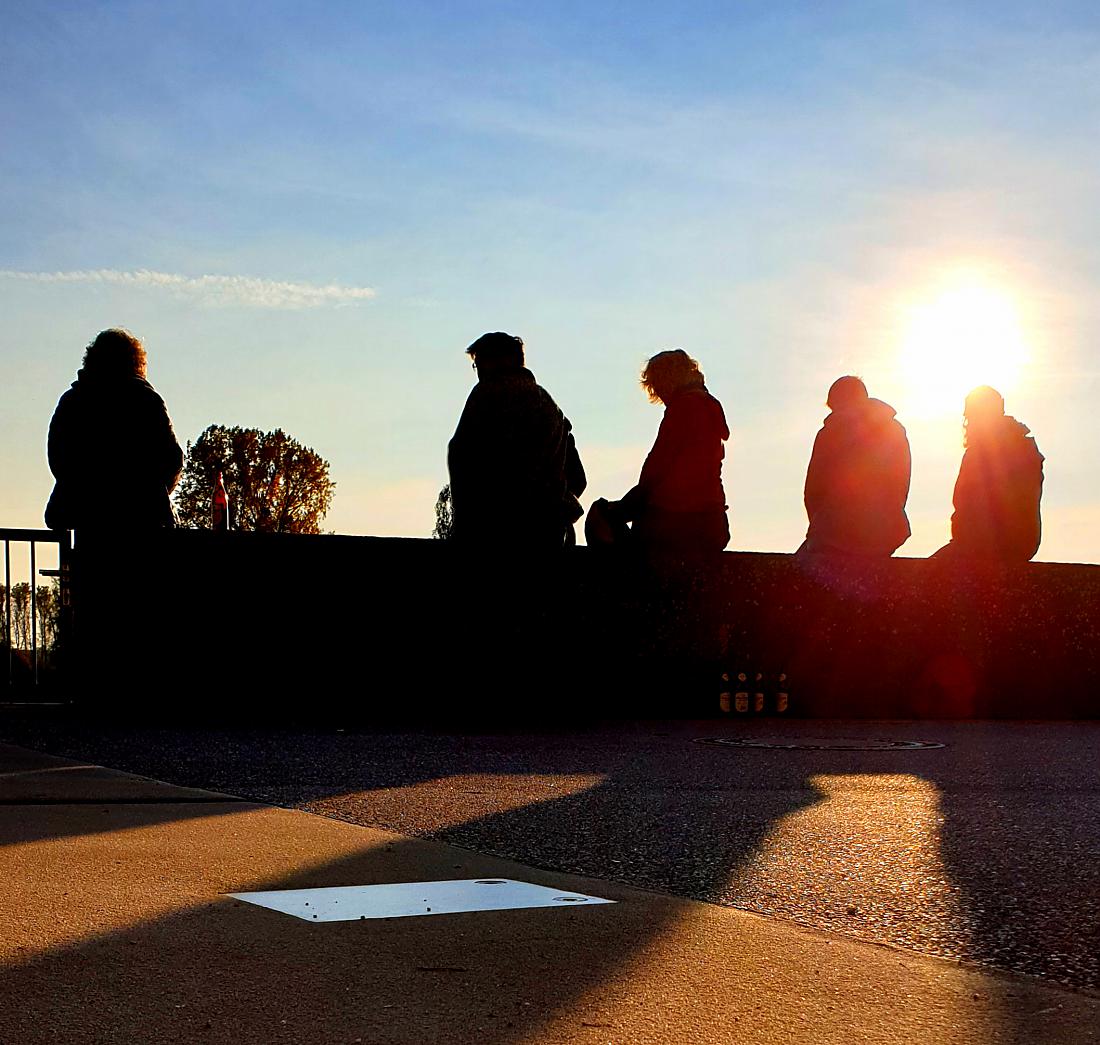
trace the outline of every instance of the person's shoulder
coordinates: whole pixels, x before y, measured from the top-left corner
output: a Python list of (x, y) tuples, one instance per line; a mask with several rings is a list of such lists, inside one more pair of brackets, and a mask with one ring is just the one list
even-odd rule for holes
[(722, 407), (718, 400), (702, 386), (696, 386), (679, 390), (668, 398), (664, 404), (666, 417), (676, 417), (721, 411)]
[(875, 398), (868, 398), (862, 407), (860, 413), (861, 417), (872, 424), (881, 426), (885, 428), (901, 424), (897, 421), (896, 410), (890, 404)]
[(83, 397), (83, 391), (78, 383), (75, 382), (60, 395), (57, 404), (59, 408), (72, 406), (80, 402)]
[(562, 413), (552, 394), (534, 378), (531, 372), (524, 370), (525, 378), (516, 381), (515, 391), (518, 396), (526, 396), (544, 410), (553, 410), (560, 414)]
[(1022, 456), (1038, 457), (1041, 461), (1044, 457), (1039, 450), (1037, 443), (1028, 426), (1014, 417), (1006, 415), (1004, 419), (1000, 434), (1005, 443), (1014, 445)]
[(164, 399), (146, 379), (135, 377), (126, 379), (122, 386), (126, 394), (148, 402), (164, 405)]
[(1025, 434), (1022, 435), (1019, 442), (1021, 455), (1032, 461), (1041, 463), (1046, 459), (1039, 448), (1034, 436), (1030, 434), (1030, 430), (1025, 428)]
[(900, 442), (901, 441), (908, 443), (907, 431), (904, 425), (896, 417), (892, 418), (887, 426), (887, 430)]
[(536, 395), (541, 399), (557, 408), (557, 404), (552, 394), (543, 386), (535, 382), (532, 387)]
[(107, 393), (120, 408), (131, 413), (135, 420), (140, 419), (149, 424), (161, 424), (161, 419), (168, 415), (167, 404), (163, 398), (149, 382), (143, 379), (134, 377), (125, 379), (115, 388)]

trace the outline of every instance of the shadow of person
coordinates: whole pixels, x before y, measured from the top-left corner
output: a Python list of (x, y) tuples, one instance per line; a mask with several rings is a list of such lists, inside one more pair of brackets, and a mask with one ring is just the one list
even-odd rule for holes
[[(364, 759), (343, 783), (345, 794), (380, 804), (386, 821), (418, 801), (418, 791), (490, 790), (494, 811), (467, 821), (461, 808), (439, 811), (430, 841), (371, 833), (349, 855), (346, 828), (332, 820), (314, 819), (307, 849), (287, 831), (278, 811), (241, 804), (186, 812), (173, 822), (168, 808), (118, 806), (109, 834), (89, 806), (82, 831), (59, 827), (53, 843), (40, 830), (31, 844), (8, 819), (4, 838), (71, 883), (58, 911), (80, 910), (76, 924), (55, 934), (58, 941), (9, 958), (0, 972), (0, 992), (22, 1002), (0, 1017), (3, 1040), (47, 1041), (63, 1026), (68, 1041), (135, 1041), (154, 1025), (164, 1040), (238, 1040), (262, 1030), (266, 1040), (438, 1041), (441, 1026), (455, 1025), (453, 1040), (529, 1041), (565, 1013), (591, 1013), (597, 1024), (608, 1017), (599, 994), (625, 977), (656, 941), (685, 921), (690, 905), (670, 895), (640, 898), (628, 888), (576, 876), (620, 867), (616, 878), (672, 891), (687, 873), (696, 896), (717, 897), (732, 868), (751, 854), (767, 824), (737, 817), (717, 776), (707, 786), (655, 787), (653, 769), (628, 748), (608, 752), (575, 737), (550, 738), (541, 755), (527, 751), (487, 764), (484, 742), (410, 737), (401, 758)], [(614, 907), (563, 912), (527, 911), (331, 924), (319, 928), (210, 893), (474, 877), (489, 873), (623, 899)], [(101, 886), (65, 872), (86, 858), (90, 849), (119, 853), (119, 893), (105, 903)], [(815, 800), (811, 790), (778, 795), (768, 816), (780, 817)], [(277, 786), (286, 767), (263, 764), (248, 790)], [(317, 780), (305, 780), (300, 789), (317, 808), (326, 801)], [(467, 850), (490, 853), (522, 850), (524, 865)], [(404, 802), (384, 799), (402, 791)]]
[(1100, 908), (1092, 901), (1100, 892), (1100, 768), (1092, 755), (1100, 738), (1099, 724), (1080, 722), (970, 723), (964, 758), (941, 764), (939, 770), (921, 773), (936, 788), (943, 819), (939, 840), (942, 862), (955, 887), (968, 924), (969, 943), (965, 958), (974, 962), (1042, 977), (1077, 988), (1100, 988)]
[[(815, 963), (773, 966), (736, 957), (665, 985), (661, 965), (700, 946), (698, 912), (677, 895), (753, 909), (790, 916), (793, 887), (796, 918), (828, 929), (843, 925), (847, 890), (867, 898), (872, 920), (910, 914), (912, 892), (935, 887), (971, 941), (967, 959), (1011, 969), (1057, 973), (1053, 955), (1072, 953), (1079, 969), (1095, 968), (1095, 921), (1079, 915), (1077, 937), (1060, 939), (1096, 867), (1088, 827), (1050, 824), (1057, 812), (1051, 802), (1020, 803), (1020, 788), (1041, 790), (1052, 800), (1075, 786), (1071, 769), (1052, 770), (1053, 755), (1073, 739), (1062, 726), (1036, 747), (1034, 730), (1021, 728), (1007, 750), (963, 725), (938, 725), (949, 745), (931, 763), (926, 755), (724, 748), (695, 744), (690, 728), (658, 739), (645, 727), (605, 734), (544, 734), (531, 738), (407, 733), (377, 737), (279, 732), (163, 737), (156, 747), (138, 735), (104, 742), (128, 767), (192, 783), (236, 780), (247, 793), (402, 832), (406, 838), (366, 830), (349, 853), (347, 829), (331, 820), (312, 819), (308, 846), (288, 831), (279, 811), (242, 805), (170, 822), (162, 809), (120, 808), (114, 840), (93, 823), (87, 835), (58, 833), (65, 845), (38, 847), (45, 880), (65, 880), (81, 920), (52, 944), (9, 960), (0, 976), (0, 991), (24, 1001), (0, 1018), (5, 1040), (40, 1041), (64, 1024), (70, 1040), (131, 1041), (155, 1024), (171, 1039), (228, 1040), (264, 1028), (269, 1040), (432, 1041), (446, 1025), (454, 1039), (511, 1042), (565, 1038), (562, 1020), (605, 1035), (617, 1008), (659, 989), (661, 1009), (701, 1015), (691, 1004), (739, 989), (746, 999), (779, 989), (798, 1018), (827, 1001), (807, 979)], [(624, 901), (612, 907), (314, 925), (216, 896), (232, 892), (485, 876), (526, 879)], [(961, 1006), (955, 1032), (983, 1031), (990, 1040), (1062, 1040), (1061, 1017), (1037, 1014), (1021, 981), (986, 979), (980, 989), (995, 994), (992, 1025)], [(65, 860), (79, 864), (83, 843), (125, 854), (128, 867), (112, 901), (66, 872)], [(898, 942), (934, 952), (943, 923), (930, 916), (925, 925), (898, 923)], [(1074, 874), (1042, 878), (1045, 866), (1064, 870), (1075, 853), (1083, 857)], [(787, 932), (782, 922), (761, 922), (762, 942)], [(1021, 860), (1007, 844), (1015, 831), (1032, 854)], [(1095, 772), (1083, 783), (1095, 802)], [(860, 922), (840, 931), (860, 937)]]

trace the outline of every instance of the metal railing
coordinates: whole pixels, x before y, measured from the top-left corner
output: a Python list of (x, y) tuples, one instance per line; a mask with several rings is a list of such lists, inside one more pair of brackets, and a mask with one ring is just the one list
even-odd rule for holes
[(40, 660), (38, 648), (37, 544), (54, 544), (58, 546), (58, 571), (44, 570), (42, 575), (58, 577), (60, 590), (59, 639), (64, 641), (71, 616), (71, 563), (72, 541), (71, 532), (42, 529), (0, 528), (0, 537), (4, 544), (4, 642), (7, 654), (8, 687), (14, 686), (14, 653), (12, 637), (11, 543), (29, 543), (31, 654), (34, 686), (38, 687)]

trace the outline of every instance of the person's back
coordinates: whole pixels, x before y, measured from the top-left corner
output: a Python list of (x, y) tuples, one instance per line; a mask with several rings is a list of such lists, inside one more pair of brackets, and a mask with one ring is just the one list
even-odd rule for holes
[(654, 445), (643, 466), (639, 484), (645, 489), (649, 506), (668, 511), (698, 512), (712, 510), (726, 511), (721, 475), (724, 453), (724, 441), (729, 438), (729, 430), (721, 404), (703, 385), (680, 390), (670, 395)]
[(141, 343), (123, 330), (103, 331), (87, 349), (84, 364), (71, 388), (61, 396), (51, 421), (48, 439), (48, 460), (56, 482), (44, 515), (47, 526), (54, 529), (151, 529), (175, 524), (169, 497), (182, 471), (183, 457), (162, 399), (145, 379), (145, 354)]
[(936, 553), (936, 557), (958, 556), (1006, 562), (1027, 562), (1036, 554), (1041, 541), (1040, 505), (1043, 485), (1043, 458), (1027, 426), (1004, 413), (1004, 400), (997, 391), (984, 385), (968, 394), (964, 408), (965, 430), (965, 449), (954, 491), (950, 542)]
[(1043, 458), (1027, 426), (1010, 416), (1000, 416), (986, 425), (968, 425), (967, 444), (953, 496), (952, 543), (968, 555), (1012, 561), (1028, 561), (1036, 554), (1041, 541), (1040, 505), (1043, 481)]
[(832, 409), (816, 438), (806, 477), (804, 499), (809, 523), (806, 538), (800, 552), (833, 552), (874, 557), (888, 557), (907, 540), (911, 532), (905, 509), (911, 478), (911, 455), (905, 429), (896, 419), (896, 411), (886, 403), (869, 397), (861, 379), (846, 376), (833, 383), (827, 402)]
[(649, 359), (642, 374), (642, 384), (652, 403), (664, 403), (665, 410), (654, 443), (642, 467), (638, 483), (618, 501), (601, 506), (618, 522), (632, 521), (631, 542), (649, 553), (681, 555), (707, 554), (723, 550), (730, 539), (722, 475), (724, 443), (731, 436), (721, 403), (707, 389), (698, 362), (680, 348), (661, 352)]
[(468, 348), (478, 372), (478, 382), (470, 393), (448, 450), (453, 523), (450, 539), (465, 545), (524, 547), (534, 551), (561, 548), (580, 513), (577, 497), (587, 485), (568, 419), (523, 364), (522, 341), (505, 334), (487, 334)]

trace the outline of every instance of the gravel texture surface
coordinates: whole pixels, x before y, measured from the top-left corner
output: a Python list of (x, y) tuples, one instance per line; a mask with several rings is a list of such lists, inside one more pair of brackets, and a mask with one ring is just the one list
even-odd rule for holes
[[(602, 726), (586, 731), (428, 732), (345, 729), (130, 727), (77, 721), (61, 712), (51, 714), (0, 713), (0, 738), (185, 785), (202, 787), (518, 859), (528, 864), (617, 881), (744, 909), (849, 936), (1037, 976), (1080, 989), (1100, 986), (1100, 723), (643, 722)], [(941, 747), (870, 750), (883, 742), (929, 741)], [(757, 747), (700, 742), (709, 739), (800, 746)]]

